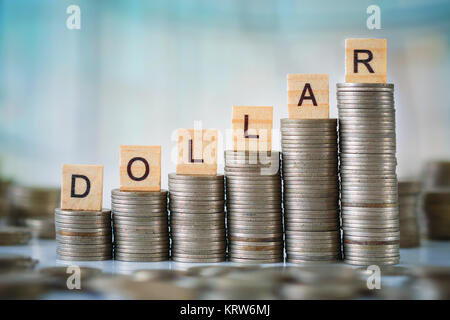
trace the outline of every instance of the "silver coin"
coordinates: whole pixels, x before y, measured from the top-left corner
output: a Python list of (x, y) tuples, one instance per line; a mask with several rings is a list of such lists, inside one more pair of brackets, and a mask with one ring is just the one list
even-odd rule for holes
[(169, 259), (168, 255), (167, 257), (160, 256), (162, 257), (152, 257), (144, 258), (138, 257), (136, 258), (132, 257), (128, 257), (118, 256), (114, 258), (116, 260), (126, 262), (153, 262), (168, 261)]
[(103, 208), (102, 211), (88, 211), (64, 210), (60, 208), (56, 208), (55, 211), (55, 215), (66, 216), (76, 216), (81, 217), (86, 216), (90, 217), (97, 216), (101, 216), (110, 215), (111, 211), (111, 210)]
[(57, 254), (57, 258), (58, 260), (73, 261), (97, 261), (110, 260), (112, 259), (112, 255), (94, 256), (70, 256), (65, 255)]
[(167, 194), (167, 190), (163, 189), (159, 191), (120, 191), (120, 189), (112, 189), (111, 192), (111, 196), (118, 196), (144, 198), (154, 197), (158, 197), (163, 196)]
[(173, 259), (172, 260), (176, 262), (187, 263), (214, 263), (221, 262), (225, 261), (225, 257), (211, 258), (203, 258), (198, 259), (194, 258), (184, 258), (176, 256), (171, 258)]
[(182, 181), (186, 180), (191, 181), (210, 181), (223, 180), (223, 175), (217, 175), (213, 176), (207, 175), (181, 175), (173, 173), (171, 173), (167, 176), (169, 177), (169, 181), (178, 181), (182, 180)]

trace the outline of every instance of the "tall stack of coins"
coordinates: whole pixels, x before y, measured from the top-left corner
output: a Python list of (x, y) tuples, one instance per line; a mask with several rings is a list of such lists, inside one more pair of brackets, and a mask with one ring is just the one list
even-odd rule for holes
[(347, 263), (359, 265), (384, 264), (397, 264), (400, 258), (399, 247), (400, 235), (399, 228), (397, 183), (396, 168), (396, 142), (394, 92), (394, 84), (376, 83), (346, 83), (337, 85), (337, 97), (339, 116), (340, 174), (341, 178), (341, 206), (344, 240), (344, 255)]
[(332, 261), (341, 259), (339, 203), (338, 163), (337, 156), (337, 119), (309, 119), (305, 120), (281, 119), (282, 164), (284, 200), (284, 219), (286, 235), (286, 253), (288, 262), (322, 261)]
[(450, 240), (450, 188), (440, 188), (442, 189), (427, 192), (424, 196), (424, 210), (427, 221), (428, 233), (428, 238), (432, 240)]
[(420, 190), (420, 183), (415, 181), (404, 181), (398, 183), (398, 195), (400, 231), (400, 247), (403, 248), (416, 247), (420, 245), (420, 236), (418, 220), (418, 205)]
[(180, 175), (173, 173), (169, 175), (169, 187), (170, 231), (172, 240), (171, 253), (172, 260), (179, 262), (218, 262), (225, 261), (226, 257), (226, 241), (225, 222), (224, 199), (224, 179), (223, 175), (208, 176)]
[(59, 206), (60, 198), (60, 189), (55, 188), (28, 187), (24, 186), (14, 185), (9, 188), (9, 193), (11, 204), (11, 218), (13, 223), (20, 226), (26, 226), (31, 230), (34, 238), (49, 239), (55, 239), (55, 228), (53, 214), (54, 210)]
[(114, 240), (114, 258), (121, 261), (140, 262), (164, 261), (169, 259), (169, 240), (168, 223), (167, 200), (167, 190), (162, 190), (158, 192), (131, 192), (114, 189), (111, 193), (111, 197), (113, 218)]
[(100, 211), (81, 211), (63, 210), (57, 207), (55, 210), (55, 222), (57, 246), (57, 258), (61, 260), (85, 261), (108, 260), (112, 258), (112, 241), (111, 218), (111, 211), (107, 209)]
[(284, 261), (281, 195), (280, 162), (280, 152), (259, 152), (225, 151), (226, 196), (227, 200), (227, 220), (229, 247), (228, 253), (230, 261), (244, 263), (272, 263)]

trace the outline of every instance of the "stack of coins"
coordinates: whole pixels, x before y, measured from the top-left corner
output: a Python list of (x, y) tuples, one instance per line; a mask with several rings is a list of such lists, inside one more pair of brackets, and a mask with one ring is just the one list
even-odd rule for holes
[(398, 183), (398, 203), (399, 211), (400, 233), (400, 248), (418, 247), (420, 244), (420, 236), (418, 220), (418, 205), (420, 190), (420, 183), (416, 181), (404, 181)]
[[(424, 167), (423, 171), (422, 182), (423, 188), (425, 192), (431, 191), (435, 191), (438, 189), (446, 189), (450, 188), (450, 161), (428, 161)], [(420, 231), (422, 238), (429, 238), (428, 221), (434, 218), (427, 218), (425, 210), (419, 210), (419, 221)]]
[(55, 222), (57, 246), (57, 258), (61, 260), (84, 261), (107, 260), (112, 259), (112, 241), (111, 218), (111, 211), (107, 209), (100, 211), (79, 211), (63, 210), (57, 207), (55, 210)]
[(359, 265), (384, 264), (397, 264), (400, 258), (399, 249), (400, 234), (397, 202), (396, 147), (394, 94), (394, 88), (393, 84), (377, 83), (366, 84), (358, 83), (337, 84), (337, 96), (339, 119), (340, 170), (341, 184), (341, 208), (344, 239), (344, 255), (347, 263)]
[(10, 184), (11, 183), (1, 180), (0, 181), (0, 224), (5, 223), (9, 216), (9, 202), (8, 191)]
[(281, 119), (282, 165), (284, 200), (284, 219), (286, 235), (286, 253), (288, 262), (323, 261), (333, 261), (341, 259), (339, 204), (338, 164), (337, 155), (337, 119), (309, 119), (305, 120), (287, 119)]
[(284, 261), (281, 190), (280, 167), (280, 152), (259, 152), (225, 151), (225, 164), (227, 211), (227, 220), (229, 247), (228, 254), (230, 261), (242, 263), (272, 263)]
[(9, 226), (0, 226), (0, 245), (2, 246), (21, 245), (25, 245), (30, 241), (32, 236), (31, 232), (28, 228)]
[(169, 176), (170, 231), (172, 239), (171, 254), (172, 260), (179, 262), (218, 262), (225, 261), (226, 257), (226, 242), (224, 200), (224, 175), (208, 176), (180, 175), (171, 173)]
[(167, 201), (167, 190), (162, 190), (158, 192), (130, 192), (113, 189), (111, 194), (114, 234), (114, 256), (116, 260), (141, 262), (164, 261), (169, 259), (169, 241), (168, 224)]
[(424, 188), (430, 189), (441, 188), (445, 188), (450, 187), (450, 161), (429, 161), (425, 166), (423, 172), (423, 178)]
[(427, 192), (424, 197), (424, 210), (427, 220), (428, 234), (428, 238), (434, 240), (450, 240), (450, 188), (442, 188), (442, 189)]
[(9, 193), (11, 204), (11, 217), (14, 225), (25, 226), (31, 229), (34, 238), (49, 239), (55, 239), (55, 228), (53, 214), (55, 208), (59, 206), (60, 198), (60, 189), (56, 188), (51, 188), (29, 187), (15, 185), (9, 188)]

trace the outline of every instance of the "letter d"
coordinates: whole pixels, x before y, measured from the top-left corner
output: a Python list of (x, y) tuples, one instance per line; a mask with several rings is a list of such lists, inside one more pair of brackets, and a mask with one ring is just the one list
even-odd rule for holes
[[(74, 174), (72, 175), (71, 186), (71, 197), (74, 198), (84, 198), (89, 194), (91, 185), (90, 182), (89, 178), (84, 175), (80, 175)], [(85, 180), (86, 184), (86, 188), (85, 192), (81, 194), (77, 194), (75, 190), (76, 178)]]

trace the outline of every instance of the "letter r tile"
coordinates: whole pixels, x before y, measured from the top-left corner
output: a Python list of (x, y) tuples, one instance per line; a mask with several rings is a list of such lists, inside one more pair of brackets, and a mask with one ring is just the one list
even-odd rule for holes
[(345, 44), (345, 81), (348, 83), (386, 83), (386, 39), (346, 39)]

